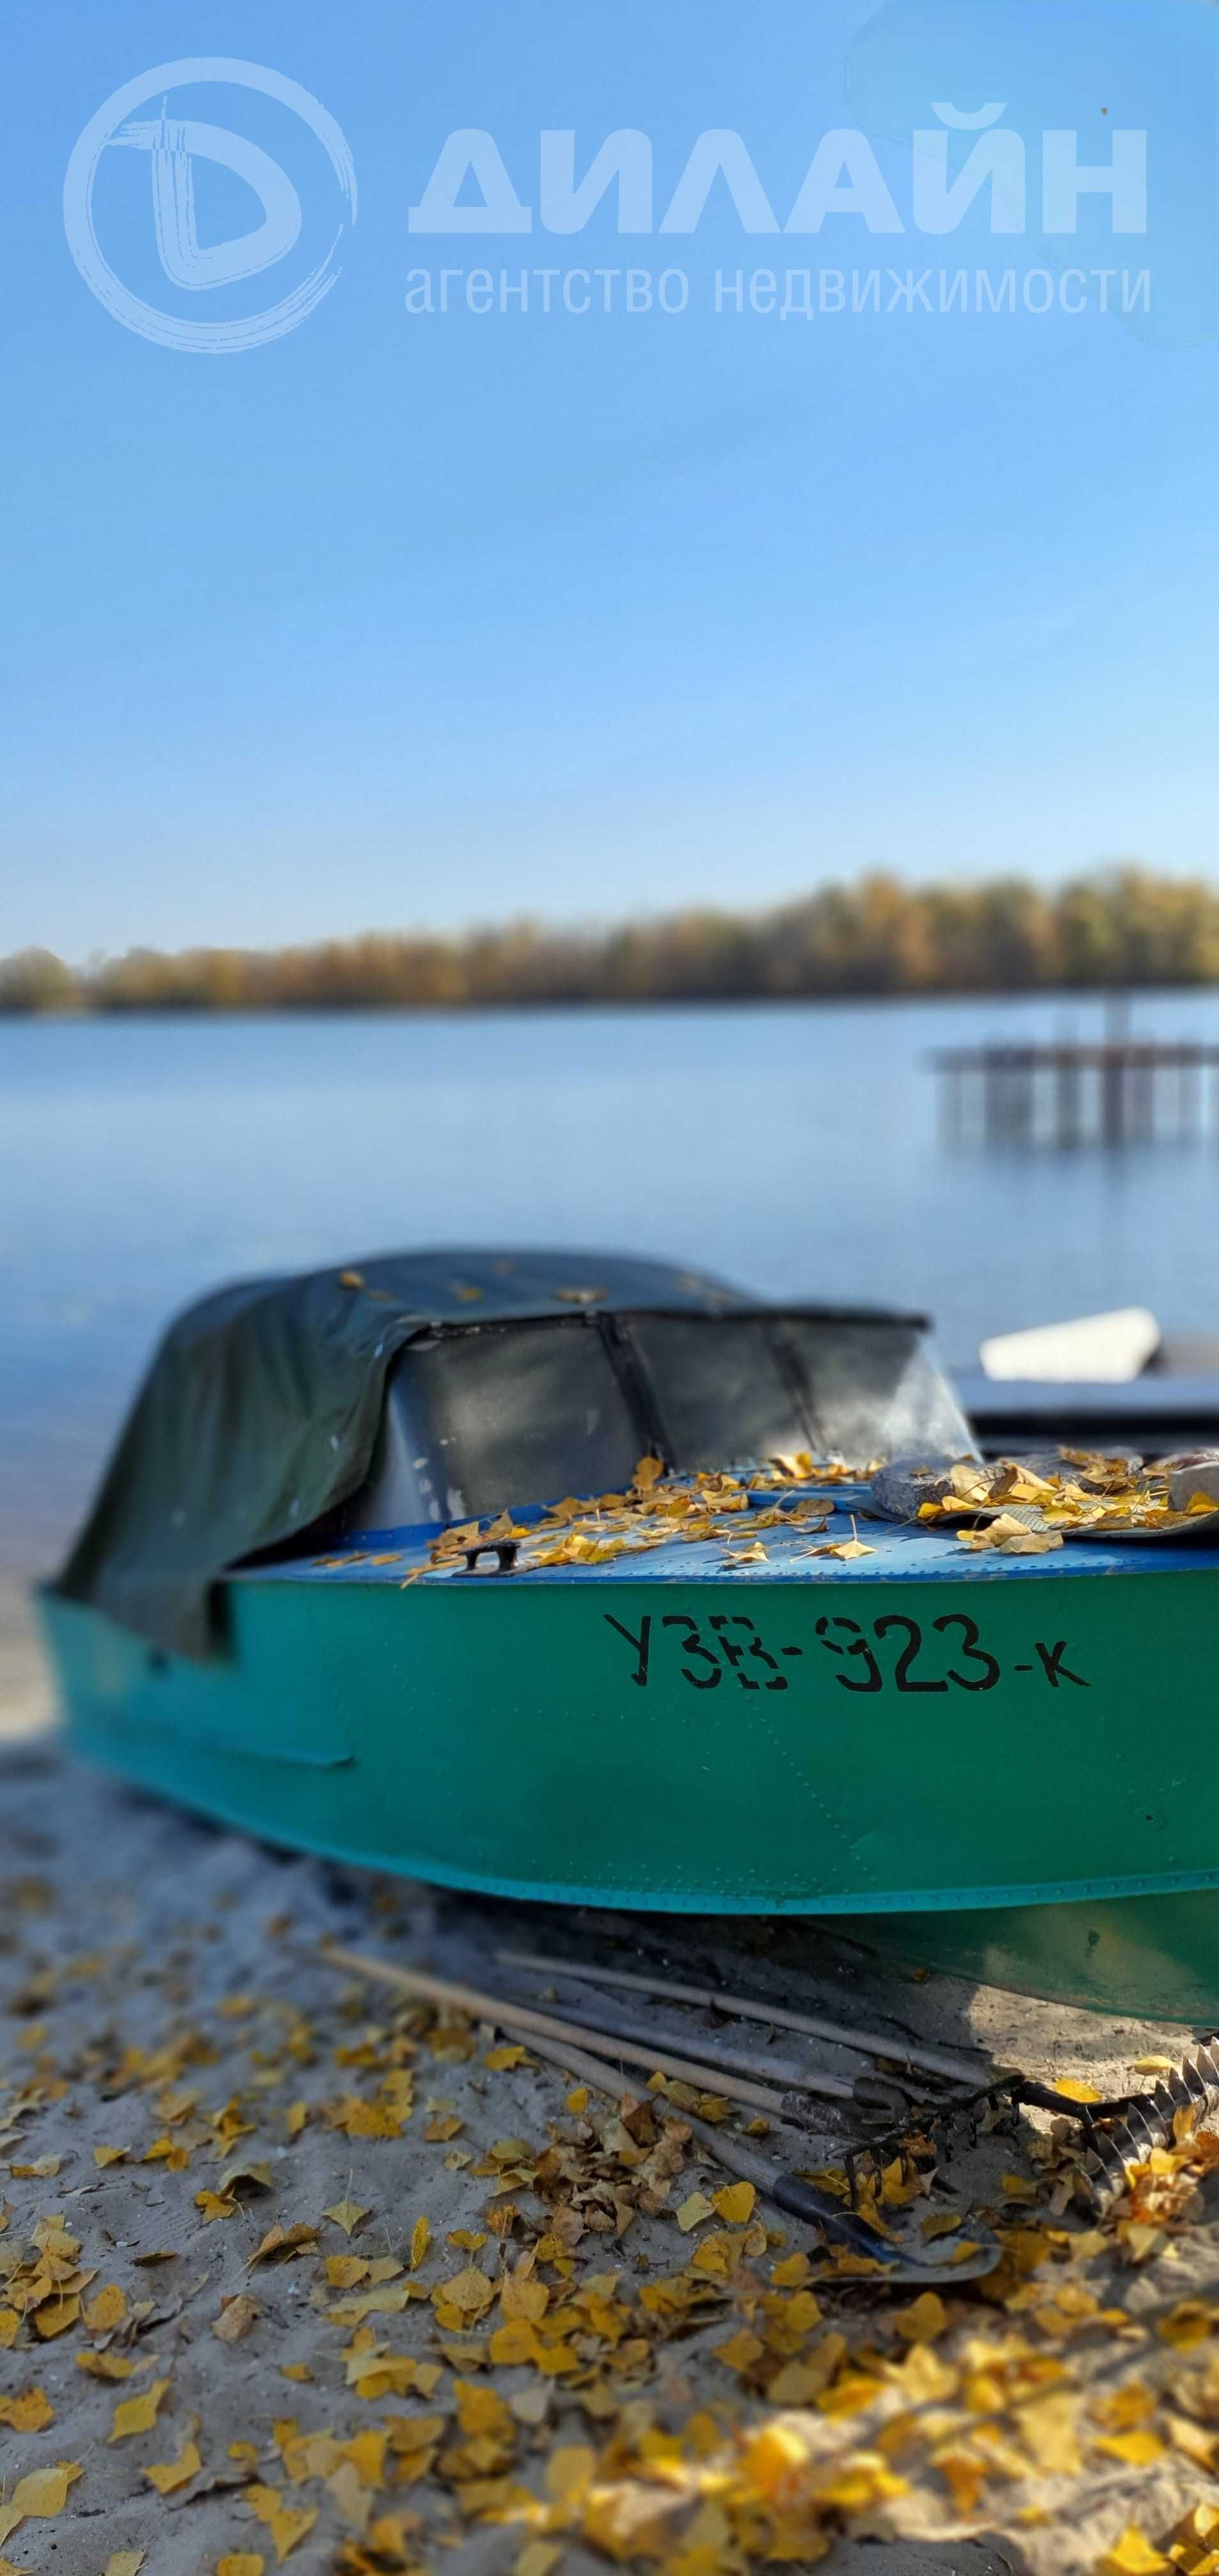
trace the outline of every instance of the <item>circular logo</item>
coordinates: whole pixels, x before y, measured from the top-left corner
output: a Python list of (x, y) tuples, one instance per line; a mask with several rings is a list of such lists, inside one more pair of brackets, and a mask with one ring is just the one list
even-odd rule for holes
[[(68, 243), (78, 269), (98, 301), (125, 327), (166, 347), (197, 354), (237, 354), (283, 336), (305, 319), (334, 285), (339, 273), (337, 254), (343, 232), (356, 220), (356, 177), (349, 148), (337, 123), (311, 94), (286, 76), (252, 63), (230, 58), (187, 58), (159, 66), (115, 91), (87, 124), (73, 149), (64, 181), (64, 218)], [(94, 216), (94, 187), (103, 154), (114, 146), (145, 154), (149, 160), (155, 244), (163, 272), (173, 287), (188, 293), (241, 285), (285, 259), (300, 240), (304, 220), (300, 197), (290, 176), (262, 146), (229, 128), (169, 113), (169, 93), (199, 84), (220, 84), (262, 94), (290, 111), (308, 128), (326, 154), (342, 202), (337, 227), (323, 255), (289, 293), (261, 311), (231, 320), (198, 321), (160, 309), (125, 286), (101, 248)], [(213, 244), (200, 241), (195, 212), (195, 164), (202, 161), (218, 164), (252, 189), (262, 207), (262, 221), (251, 230)], [(155, 112), (142, 116), (137, 112), (155, 102)]]

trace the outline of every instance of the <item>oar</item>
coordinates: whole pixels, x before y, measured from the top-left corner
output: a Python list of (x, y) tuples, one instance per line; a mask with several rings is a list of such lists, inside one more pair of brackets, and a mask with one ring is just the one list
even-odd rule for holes
[(564, 1975), (576, 1981), (607, 1986), (728, 2013), (841, 2045), (853, 2051), (882, 2058), (978, 2087), (979, 2067), (946, 2050), (880, 2034), (860, 2031), (785, 2007), (659, 1977), (501, 1948), (494, 1953), (498, 1960), (545, 1976)]

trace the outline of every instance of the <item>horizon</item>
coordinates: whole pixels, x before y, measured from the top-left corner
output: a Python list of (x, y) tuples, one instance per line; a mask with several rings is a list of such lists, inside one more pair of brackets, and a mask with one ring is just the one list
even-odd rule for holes
[(883, 872), (815, 887), (776, 905), (737, 909), (700, 905), (604, 920), (556, 921), (526, 915), (449, 930), (368, 930), (342, 938), (258, 948), (210, 943), (174, 952), (142, 944), (73, 965), (39, 945), (0, 958), (0, 1012), (26, 1014), (187, 1010), (258, 1011), (806, 1000), (858, 997), (1180, 988), (1219, 983), (1219, 887), (1125, 864), (1043, 885), (1028, 877), (1004, 876), (967, 887), (940, 879), (912, 885)]
[(1017, 890), (1050, 903), (1075, 889), (1100, 890), (1124, 877), (1136, 877), (1164, 890), (1192, 889), (1219, 897), (1219, 857), (1213, 870), (1183, 872), (1170, 862), (1156, 867), (1127, 852), (1065, 867), (1047, 878), (1024, 866), (967, 876), (919, 873), (895, 864), (878, 864), (845, 876), (830, 869), (754, 903), (689, 896), (630, 911), (541, 912), (528, 909), (429, 918), (367, 920), (305, 938), (283, 928), (271, 941), (253, 941), (211, 933), (177, 947), (161, 946), (136, 934), (113, 948), (99, 946), (69, 954), (35, 938), (0, 950), (0, 969), (26, 954), (45, 953), (77, 975), (87, 975), (132, 956), (152, 956), (170, 961), (191, 956), (265, 957), (380, 941), (463, 943), (523, 930), (540, 937), (605, 940), (620, 934), (701, 917), (751, 926), (810, 903), (819, 895), (854, 892), (869, 886), (894, 887), (914, 901), (927, 895), (982, 899), (999, 888)]

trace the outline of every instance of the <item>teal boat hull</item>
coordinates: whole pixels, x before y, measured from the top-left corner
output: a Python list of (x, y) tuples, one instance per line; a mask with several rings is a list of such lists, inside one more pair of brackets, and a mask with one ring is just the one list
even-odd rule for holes
[(869, 1533), (870, 1556), (844, 1564), (772, 1539), (766, 1564), (728, 1570), (704, 1546), (513, 1578), (404, 1579), (374, 1558), (250, 1570), (224, 1586), (229, 1652), (205, 1662), (166, 1653), (91, 1610), (46, 1594), (43, 1613), (73, 1737), (82, 1752), (150, 1789), (278, 1843), (488, 1894), (646, 1910), (829, 1916), (911, 1960), (1080, 2002), (1197, 2022), (1219, 2014), (1219, 1788), (1213, 1721), (1219, 1582), (1213, 1558), (1130, 1550), (990, 1562), (897, 1530)]
[(1184, 1892), (1017, 1907), (1003, 1907), (875, 1918), (864, 1927), (851, 1918), (838, 1927), (902, 1968), (928, 1969), (1027, 1995), (1152, 2022), (1179, 2022), (1197, 2029), (1219, 2028), (1219, 1891), (1205, 1887)]

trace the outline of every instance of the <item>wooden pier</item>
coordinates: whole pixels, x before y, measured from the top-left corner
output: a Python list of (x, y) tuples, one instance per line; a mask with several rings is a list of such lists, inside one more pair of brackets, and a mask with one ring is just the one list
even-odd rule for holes
[(1219, 1142), (1219, 1045), (1107, 1037), (1092, 1042), (1004, 1043), (939, 1050), (932, 1059), (940, 1078), (943, 1129), (952, 1142), (1047, 1144), (1060, 1148), (1198, 1139), (1207, 1134)]

